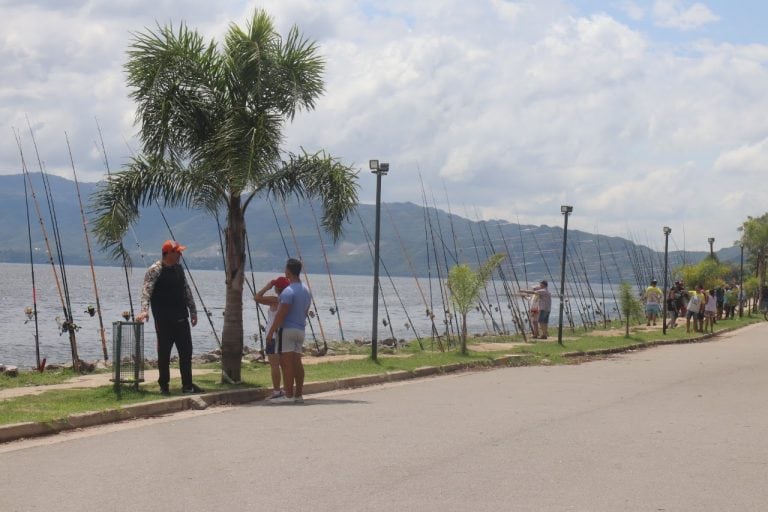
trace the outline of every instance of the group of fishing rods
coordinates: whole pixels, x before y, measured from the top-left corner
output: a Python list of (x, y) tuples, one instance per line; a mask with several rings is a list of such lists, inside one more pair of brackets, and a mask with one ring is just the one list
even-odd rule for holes
[[(505, 222), (480, 220), (476, 209), (473, 222), (467, 210), (463, 219), (453, 214), (446, 191), (447, 217), (438, 208), (434, 193), (428, 193), (419, 174), (423, 216), (424, 242), (420, 262), (409, 252), (388, 206), (384, 206), (421, 301), (421, 313), (414, 313), (412, 304), (406, 304), (384, 259), (379, 260), (386, 279), (379, 289), (383, 311), (382, 325), (396, 346), (399, 338), (415, 338), (422, 350), (428, 341), (431, 349), (446, 350), (459, 343), (460, 324), (457, 311), (452, 306), (447, 281), (450, 268), (458, 263), (475, 263), (479, 266), (494, 254), (502, 253), (506, 257), (478, 298), (476, 311), (481, 315), (486, 334), (527, 336), (532, 330), (531, 318), (522, 293), (531, 283), (530, 267), (537, 267), (537, 278), (547, 278), (556, 297), (563, 297), (565, 321), (571, 330), (609, 325), (612, 319), (622, 320), (614, 285), (627, 280), (628, 269), (640, 290), (662, 269), (659, 253), (625, 240), (620, 248), (612, 247), (610, 239), (576, 240), (567, 246), (564, 264), (556, 248), (562, 241), (553, 229), (523, 228), (518, 221), (516, 237), (511, 231), (514, 225)], [(37, 368), (43, 370), (46, 361), (40, 354), (37, 295), (32, 232), (33, 212), (41, 231), (61, 306), (60, 332), (68, 336), (74, 369), (79, 372), (81, 361), (78, 355), (76, 334), (80, 328), (75, 322), (53, 190), (32, 129), (27, 119), (27, 125), (42, 183), (42, 199), (33, 183), (19, 132), (14, 130), (23, 170), (32, 285), (32, 307), (27, 309), (27, 317), (34, 319)], [(104, 360), (108, 360), (107, 342), (88, 225), (69, 139), (64, 133), (75, 184), (92, 279), (95, 307), (89, 306), (84, 313), (98, 316), (100, 341)], [(285, 201), (280, 205), (267, 198), (287, 257), (303, 257)], [(326, 311), (335, 318), (342, 343), (346, 340), (327, 249), (314, 206), (309, 204), (318, 238), (333, 304)], [(328, 352), (328, 341), (314, 293), (308, 325), (317, 356)], [(188, 265), (183, 263), (219, 348), (221, 342), (212, 318)], [(123, 256), (122, 264), (125, 275), (129, 306), (122, 316), (126, 321), (135, 319), (129, 278), (130, 262)], [(253, 337), (263, 350), (266, 315), (254, 300), (259, 327)], [(373, 241), (368, 227), (358, 210), (356, 215), (373, 264), (374, 258)], [(252, 296), (257, 289), (247, 232), (246, 239), (250, 275), (245, 279)], [(565, 264), (568, 275), (566, 290), (561, 293), (552, 270)], [(100, 144), (94, 143), (101, 154), (107, 175), (110, 169), (101, 129), (97, 122)], [(391, 310), (400, 309), (406, 320), (401, 327), (393, 324)], [(584, 258), (584, 245), (594, 243), (597, 260)], [(617, 255), (623, 250), (632, 269), (621, 268)], [(144, 251), (135, 231), (130, 230), (145, 267)], [(171, 237), (173, 232), (161, 206), (156, 204)], [(224, 253), (221, 224), (216, 217), (222, 258)], [(422, 285), (417, 268), (426, 268), (426, 285)], [(384, 289), (389, 289), (397, 303), (389, 303)], [(305, 280), (311, 292), (313, 277), (305, 272)], [(459, 223), (465, 223), (464, 238), (459, 237)], [(287, 239), (285, 225), (290, 233), (291, 244)], [(48, 215), (44, 215), (41, 203), (46, 206)], [(599, 283), (593, 282), (594, 275), (599, 275)]]

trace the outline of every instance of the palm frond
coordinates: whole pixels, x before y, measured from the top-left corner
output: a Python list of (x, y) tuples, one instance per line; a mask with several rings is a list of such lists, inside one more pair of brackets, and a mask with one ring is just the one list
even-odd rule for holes
[(356, 170), (343, 164), (337, 159), (321, 151), (313, 154), (304, 151), (301, 155), (288, 154), (288, 160), (282, 163), (282, 167), (262, 178), (257, 187), (283, 199), (290, 195), (308, 199), (321, 199), (323, 208), (321, 224), (332, 236), (335, 242), (341, 235), (343, 225), (358, 204), (358, 174)]
[(186, 169), (177, 165), (171, 160), (166, 160), (156, 157), (150, 158), (134, 157), (124, 171), (112, 175), (97, 189), (92, 198), (92, 210), (96, 215), (94, 230), (97, 240), (103, 248), (111, 250), (114, 258), (125, 254), (120, 244), (126, 231), (138, 218), (140, 207), (150, 205), (156, 202), (165, 206), (201, 207), (212, 210), (225, 199), (224, 192), (216, 181), (216, 177), (202, 167)]

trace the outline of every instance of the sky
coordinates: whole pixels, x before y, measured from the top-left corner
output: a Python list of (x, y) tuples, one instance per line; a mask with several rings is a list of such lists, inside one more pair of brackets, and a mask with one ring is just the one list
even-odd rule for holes
[(29, 169), (37, 170), (27, 119), (48, 172), (72, 179), (66, 132), (80, 181), (99, 181), (106, 174), (96, 121), (101, 127), (110, 167), (115, 172), (137, 149), (135, 113), (122, 69), (134, 35), (167, 24), (185, 22), (209, 39), (221, 39), (230, 23), (245, 24), (255, 8), (266, 9), (283, 35), (295, 24), (305, 36), (316, 41), (326, 61), (325, 92), (313, 111), (300, 113), (285, 130), (285, 151), (324, 149), (360, 171), (360, 202), (374, 203), (376, 178), (368, 169), (369, 158), (390, 163), (390, 173), (382, 179), (382, 201), (422, 203), (421, 179), (431, 203), (465, 217), (562, 226), (561, 204), (574, 206), (568, 228), (630, 238), (663, 249), (663, 225), (672, 228), (670, 247), (708, 251), (708, 237), (715, 237), (715, 248), (733, 245), (744, 219), (766, 213), (768, 190), (768, 33), (764, 29), (768, 3), (761, 0), (471, 0), (266, 0), (260, 1), (210, 0), (0, 0), (0, 174), (20, 173), (21, 161), (14, 133), (18, 133)]

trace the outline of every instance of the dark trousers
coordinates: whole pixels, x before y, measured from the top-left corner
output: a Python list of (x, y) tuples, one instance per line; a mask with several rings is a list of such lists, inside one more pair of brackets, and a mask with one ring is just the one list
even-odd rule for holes
[(182, 383), (182, 388), (192, 388), (192, 366), (191, 362), (192, 350), (191, 332), (189, 322), (187, 318), (176, 320), (159, 320), (155, 318), (155, 325), (157, 336), (157, 345), (159, 377), (158, 382), (161, 387), (167, 387), (170, 379), (170, 371), (169, 367), (172, 348), (175, 343), (177, 349)]

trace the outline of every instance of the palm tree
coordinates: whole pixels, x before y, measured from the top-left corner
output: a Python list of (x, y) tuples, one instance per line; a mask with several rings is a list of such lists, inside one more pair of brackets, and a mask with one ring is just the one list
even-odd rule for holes
[(448, 281), (448, 288), (453, 302), (461, 317), (461, 353), (467, 355), (467, 315), (478, 298), (480, 293), (496, 268), (506, 256), (502, 254), (496, 254), (490, 257), (476, 272), (466, 264), (459, 264), (454, 266), (449, 270)]
[(96, 215), (95, 230), (100, 243), (117, 257), (126, 252), (119, 240), (139, 215), (139, 207), (158, 202), (165, 205), (204, 209), (214, 215), (221, 210), (226, 211), (225, 244), (226, 299), (222, 339), (222, 362), (223, 378), (239, 382), (243, 344), (243, 293), (245, 254), (245, 210), (256, 196), (319, 198), (323, 206), (322, 224), (337, 240), (343, 224), (357, 204), (357, 173), (324, 152), (292, 154), (280, 152), (283, 125), (302, 109), (311, 110), (323, 89), (322, 75), (324, 62), (315, 43), (303, 38), (295, 25), (284, 39), (275, 30), (272, 19), (263, 11), (257, 9), (244, 29), (232, 23), (221, 47), (182, 24), (176, 31), (172, 25), (134, 35), (125, 67), (132, 98), (136, 101), (143, 155), (133, 158), (120, 173), (113, 174), (93, 197)]

